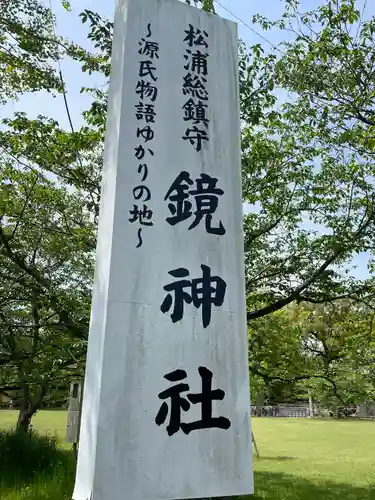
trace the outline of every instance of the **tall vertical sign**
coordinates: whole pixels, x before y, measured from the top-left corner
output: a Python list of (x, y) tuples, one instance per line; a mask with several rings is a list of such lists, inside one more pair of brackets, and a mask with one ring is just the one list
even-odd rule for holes
[(252, 494), (253, 488), (243, 249), (236, 24), (173, 0), (118, 0), (113, 49), (106, 144), (96, 266), (77, 473), (74, 500), (175, 499)]

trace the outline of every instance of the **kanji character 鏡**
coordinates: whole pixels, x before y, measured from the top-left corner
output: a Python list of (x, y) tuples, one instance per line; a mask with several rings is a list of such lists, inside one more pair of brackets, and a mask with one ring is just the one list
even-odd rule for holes
[[(183, 171), (177, 176), (164, 197), (164, 201), (169, 201), (168, 206), (172, 216), (166, 218), (166, 221), (173, 226), (183, 221), (188, 219), (194, 214), (195, 218), (188, 228), (190, 230), (194, 228), (205, 218), (205, 228), (208, 233), (222, 236), (227, 232), (220, 220), (218, 227), (213, 226), (213, 215), (216, 211), (218, 207), (219, 199), (225, 192), (221, 189), (216, 187), (218, 179), (207, 174), (203, 173), (196, 180), (196, 189), (189, 189), (194, 184), (187, 171)], [(195, 200), (196, 210), (192, 211), (193, 205), (191, 200)]]

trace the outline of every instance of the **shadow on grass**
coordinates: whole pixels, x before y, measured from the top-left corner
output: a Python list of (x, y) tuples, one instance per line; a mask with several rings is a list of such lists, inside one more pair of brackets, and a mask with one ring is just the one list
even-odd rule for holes
[(261, 500), (265, 499), (274, 500), (375, 500), (375, 483), (367, 487), (358, 487), (346, 484), (323, 481), (319, 483), (310, 481), (292, 475), (277, 473), (255, 472), (255, 496), (239, 497), (243, 500)]
[(264, 456), (261, 455), (260, 457), (255, 460), (260, 461), (278, 461), (276, 462), (285, 461), (289, 461), (296, 460), (296, 457), (284, 456), (274, 456), (270, 457)]
[(33, 432), (24, 434), (11, 430), (9, 431), (0, 431), (0, 488), (19, 488), (23, 486), (34, 482), (42, 477), (46, 480), (56, 476), (56, 470), (61, 475), (62, 471), (74, 471), (74, 457), (72, 452), (64, 451), (58, 448), (55, 438), (47, 436), (41, 436)]

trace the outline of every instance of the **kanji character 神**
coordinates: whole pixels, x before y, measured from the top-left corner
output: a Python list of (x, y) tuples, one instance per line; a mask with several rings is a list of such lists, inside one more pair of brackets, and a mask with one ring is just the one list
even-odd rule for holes
[[(184, 311), (184, 303), (189, 304), (193, 303), (194, 307), (202, 309), (202, 322), (204, 329), (210, 324), (212, 308), (213, 305), (217, 307), (222, 306), (225, 297), (226, 287), (226, 283), (220, 276), (211, 276), (211, 268), (205, 265), (201, 265), (202, 273), (202, 278), (192, 279), (193, 280), (181, 279), (164, 286), (164, 291), (169, 292), (174, 292), (174, 297), (169, 293), (166, 296), (160, 308), (163, 313), (167, 312), (173, 307), (171, 315), (172, 322), (175, 323), (183, 319)], [(184, 268), (177, 268), (168, 273), (175, 278), (185, 278), (189, 277), (189, 271)]]

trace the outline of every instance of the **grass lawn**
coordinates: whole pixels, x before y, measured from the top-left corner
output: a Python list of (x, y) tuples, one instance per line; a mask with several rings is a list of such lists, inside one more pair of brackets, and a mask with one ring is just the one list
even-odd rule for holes
[[(375, 422), (349, 421), (331, 421), (300, 419), (253, 419), (253, 429), (262, 458), (254, 460), (256, 494), (248, 499), (256, 500), (375, 500)], [(42, 478), (37, 479), (36, 484), (21, 488), (18, 492), (0, 489), (0, 500), (69, 500), (74, 475), (69, 470), (69, 477), (60, 478), (62, 471), (57, 471), (56, 476), (50, 479)], [(70, 445), (62, 444), (65, 434), (66, 412), (43, 411), (38, 413), (32, 423), (40, 433), (47, 432), (60, 435), (62, 447), (69, 449)], [(17, 415), (11, 411), (0, 411), (0, 428), (13, 426)]]
[(260, 460), (255, 460), (255, 499), (290, 500), (375, 500), (375, 422), (365, 421), (332, 421), (301, 419), (260, 419), (253, 419), (253, 429), (261, 456)]

